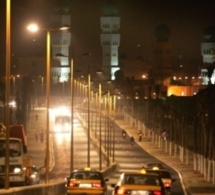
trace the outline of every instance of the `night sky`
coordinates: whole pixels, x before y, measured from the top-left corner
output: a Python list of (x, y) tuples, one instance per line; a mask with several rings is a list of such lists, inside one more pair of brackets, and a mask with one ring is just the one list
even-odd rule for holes
[[(161, 24), (165, 24), (169, 26), (171, 30), (171, 35), (169, 39), (172, 43), (173, 47), (173, 56), (181, 55), (193, 59), (200, 57), (200, 44), (202, 41), (202, 35), (204, 28), (210, 25), (215, 25), (215, 0), (209, 0), (200, 1), (186, 0), (115, 0), (114, 2), (118, 9), (121, 20), (120, 29), (121, 38), (119, 50), (119, 54), (125, 53), (128, 59), (134, 59), (140, 52), (144, 59), (152, 58), (153, 45), (155, 41), (155, 28)], [(102, 7), (104, 0), (68, 0), (71, 7), (71, 14), (72, 48), (76, 63), (82, 67), (84, 62), (82, 54), (88, 52), (92, 53), (91, 62), (95, 67), (101, 66), (101, 58), (102, 50), (100, 42), (100, 17), (102, 14)], [(45, 55), (45, 34), (32, 35), (24, 29), (30, 21), (37, 21), (42, 25), (46, 26), (48, 17), (54, 4), (54, 0), (11, 0), (12, 8), (12, 53), (14, 57), (25, 56), (32, 56)], [(4, 68), (5, 60), (5, 1), (0, 1), (0, 17), (1, 21), (0, 36), (0, 66)], [(64, 0), (58, 0), (57, 2), (64, 2)], [(36, 38), (36, 42), (31, 41)]]

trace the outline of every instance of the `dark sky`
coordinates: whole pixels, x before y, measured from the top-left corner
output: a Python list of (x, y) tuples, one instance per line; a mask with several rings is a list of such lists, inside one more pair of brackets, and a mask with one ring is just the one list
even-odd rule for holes
[[(196, 1), (190, 0), (114, 0), (115, 3), (118, 8), (121, 21), (120, 27), (121, 41), (119, 49), (119, 53), (126, 53), (128, 59), (136, 58), (137, 53), (141, 53), (145, 59), (152, 57), (153, 45), (155, 41), (155, 28), (161, 24), (165, 24), (169, 26), (171, 30), (170, 40), (173, 46), (173, 55), (178, 56), (180, 54), (186, 58), (199, 58), (200, 54), (200, 43), (202, 40), (202, 33), (204, 28), (209, 25), (215, 25), (215, 0)], [(102, 13), (102, 5), (105, 0), (68, 0), (71, 7), (71, 14), (72, 48), (78, 64), (82, 65), (83, 61), (82, 53), (88, 52), (92, 53), (91, 63), (99, 67), (101, 63), (101, 56), (102, 50), (100, 42), (100, 17)], [(52, 0), (11, 0), (12, 8), (12, 44), (12, 52), (13, 56), (17, 57), (25, 55), (29, 56), (33, 56), (40, 53), (45, 55), (45, 35), (30, 35), (25, 29), (26, 25), (32, 20), (37, 21), (42, 25), (47, 25), (47, 19), (54, 1)], [(0, 17), (1, 21), (0, 36), (0, 67), (4, 66), (5, 62), (5, 1), (0, 1)], [(57, 3), (63, 3), (65, 0), (58, 0)], [(35, 42), (31, 41), (34, 37), (38, 40)], [(141, 47), (137, 47), (138, 43)]]

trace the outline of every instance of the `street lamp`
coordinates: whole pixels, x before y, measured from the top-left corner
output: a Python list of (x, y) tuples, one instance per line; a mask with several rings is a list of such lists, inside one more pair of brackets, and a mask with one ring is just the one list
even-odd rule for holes
[(11, 16), (11, 2), (12, 1), (8, 0), (6, 2), (6, 97), (5, 95), (6, 103), (5, 116), (6, 116), (5, 120), (6, 132), (6, 136), (5, 149), (6, 153), (5, 158), (5, 181), (4, 183), (5, 189), (9, 189), (9, 135), (10, 117), (9, 99), (10, 97), (10, 71), (11, 63), (10, 59), (11, 55)]
[(73, 122), (74, 118), (73, 111), (74, 113), (74, 77), (73, 79), (74, 75), (73, 71), (74, 71), (73, 59), (71, 59), (71, 72), (70, 70), (71, 78), (71, 91), (70, 89), (71, 95), (71, 149), (70, 153), (71, 151), (70, 156), (70, 173), (72, 173), (74, 165), (73, 155), (74, 153), (73, 154), (74, 149), (73, 145), (74, 141), (73, 139), (74, 137), (74, 126)]
[[(113, 124), (115, 124), (116, 109), (116, 95), (114, 95), (113, 98), (113, 122), (114, 120)], [(115, 160), (115, 129), (113, 126), (113, 150), (112, 161), (114, 164)]]
[[(49, 144), (50, 146), (49, 139), (49, 122), (50, 118), (49, 114), (50, 100), (50, 77), (51, 59), (51, 37), (50, 33), (51, 31), (62, 30), (67, 30), (70, 28), (66, 27), (60, 27), (62, 28), (54, 29), (42, 29), (46, 31), (46, 148), (45, 165), (46, 169), (45, 174), (45, 182), (48, 183), (49, 181), (49, 165), (50, 161), (49, 150)], [(32, 32), (36, 32), (40, 29), (39, 28), (36, 24), (31, 24), (27, 26), (27, 29)]]
[(87, 131), (88, 138), (87, 153), (87, 166), (90, 167), (90, 99), (91, 101), (90, 90), (91, 90), (90, 87), (90, 82), (91, 80), (90, 75), (90, 71), (88, 71), (88, 133)]
[(101, 125), (102, 121), (101, 106), (101, 99), (102, 87), (100, 82), (99, 84), (99, 168), (101, 172), (102, 168), (102, 135), (101, 130), (102, 132), (102, 127)]

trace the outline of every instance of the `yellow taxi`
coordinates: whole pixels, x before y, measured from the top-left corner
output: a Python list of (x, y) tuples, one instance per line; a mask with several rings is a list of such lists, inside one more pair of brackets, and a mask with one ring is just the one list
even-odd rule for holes
[(89, 168), (84, 168), (86, 169), (74, 170), (70, 176), (71, 177), (66, 178), (66, 187), (67, 195), (72, 194), (72, 195), (75, 194), (79, 195), (80, 194), (86, 194), (103, 195), (107, 194), (107, 188), (106, 181), (108, 181), (107, 177), (106, 179), (105, 179), (100, 171), (92, 170)]
[(173, 189), (172, 185), (175, 180), (173, 179), (172, 178), (170, 172), (168, 170), (157, 168), (159, 167), (154, 167), (151, 169), (146, 169), (146, 172), (151, 173), (158, 174), (160, 177), (163, 183), (165, 188), (169, 195), (170, 194), (171, 194), (173, 190)]
[(122, 173), (117, 183), (118, 184), (113, 184), (110, 186), (114, 187), (113, 192), (112, 190), (112, 195), (166, 195), (166, 192), (162, 180), (161, 182), (161, 178), (156, 174), (148, 173), (146, 171), (142, 170), (138, 172), (128, 173)]

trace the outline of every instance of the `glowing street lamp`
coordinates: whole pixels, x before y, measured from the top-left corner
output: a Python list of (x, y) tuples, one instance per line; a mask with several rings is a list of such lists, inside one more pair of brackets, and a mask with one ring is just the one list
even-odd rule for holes
[(74, 153), (74, 126), (73, 122), (74, 118), (74, 113), (73, 115), (74, 111), (74, 70), (73, 59), (71, 59), (71, 72), (70, 70), (71, 78), (71, 83), (70, 87), (71, 85), (71, 91), (70, 89), (71, 95), (71, 146), (70, 151), (71, 149), (70, 154), (70, 173), (72, 173), (74, 165), (74, 155), (73, 157)]
[(10, 59), (11, 55), (11, 16), (11, 2), (10, 0), (6, 0), (6, 97), (5, 95), (6, 103), (5, 115), (6, 117), (5, 121), (6, 131), (6, 136), (5, 149), (6, 153), (5, 158), (5, 181), (4, 183), (5, 189), (9, 189), (9, 135), (10, 117), (9, 99), (10, 97), (10, 71), (11, 63)]
[[(49, 179), (49, 164), (50, 160), (49, 153), (49, 144), (50, 146), (49, 139), (49, 117), (50, 97), (50, 78), (51, 54), (51, 40), (50, 31), (63, 30), (67, 30), (70, 28), (63, 26), (65, 27), (63, 27), (56, 29), (41, 29), (46, 31), (46, 56), (47, 54), (46, 61), (46, 136), (46, 152), (45, 165), (46, 169), (45, 174), (45, 182), (48, 183)], [(39, 29), (38, 25), (34, 24), (31, 24), (27, 26), (27, 30), (31, 31), (32, 32), (37, 32)]]

